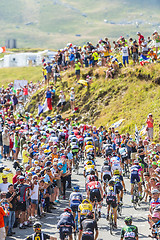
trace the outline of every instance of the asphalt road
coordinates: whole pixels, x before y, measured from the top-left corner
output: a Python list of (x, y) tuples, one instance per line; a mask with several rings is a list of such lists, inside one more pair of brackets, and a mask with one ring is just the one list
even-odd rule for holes
[[(118, 220), (118, 229), (114, 231), (114, 235), (110, 235), (108, 221), (107, 223), (106, 216), (106, 205), (104, 200), (102, 210), (102, 216), (100, 220), (98, 222), (99, 231), (99, 235), (98, 240), (105, 239), (113, 240), (120, 239), (120, 232), (121, 228), (125, 225), (124, 222), (124, 218), (127, 216), (132, 216), (133, 218), (133, 224), (137, 226), (139, 231), (139, 239), (147, 240), (150, 233), (149, 226), (147, 220), (149, 211), (149, 207), (148, 203), (145, 203), (142, 201), (141, 205), (136, 211), (133, 207), (131, 203), (130, 188), (130, 182), (129, 180), (125, 178), (125, 181), (127, 192), (124, 196), (123, 202), (123, 206), (122, 215)], [(59, 200), (62, 202), (58, 205), (56, 210), (52, 210), (53, 213), (48, 214), (48, 212), (44, 218), (40, 219), (42, 226), (44, 232), (56, 237), (59, 239), (59, 235), (56, 228), (57, 223), (60, 215), (63, 211), (64, 208), (68, 206), (68, 200)], [(18, 228), (14, 229), (15, 233), (17, 234), (13, 237), (8, 237), (5, 239), (9, 240), (14, 239), (20, 240), (24, 239), (29, 235), (33, 233), (33, 229), (29, 228), (22, 230)], [(81, 174), (77, 175), (73, 172), (72, 180), (73, 184), (79, 185), (82, 192), (85, 197), (86, 194), (84, 190), (84, 178), (82, 174), (83, 172), (83, 168), (81, 165), (80, 169), (80, 173)], [(103, 159), (101, 158), (97, 158), (97, 168), (100, 172), (100, 167), (103, 163)], [(5, 161), (4, 164), (11, 168), (12, 167), (12, 163), (8, 161)], [(68, 198), (71, 191), (67, 190), (67, 198)]]

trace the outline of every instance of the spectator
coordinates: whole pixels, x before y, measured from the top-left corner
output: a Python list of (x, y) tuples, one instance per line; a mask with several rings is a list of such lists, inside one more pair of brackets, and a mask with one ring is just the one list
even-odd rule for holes
[(52, 67), (48, 61), (46, 68), (47, 72), (47, 83), (49, 86), (49, 82), (52, 77), (53, 77), (52, 72)]
[(156, 30), (155, 30), (153, 34), (152, 33), (152, 37), (155, 42), (156, 52), (156, 56), (158, 52), (158, 48), (160, 47), (160, 36)]
[(5, 240), (6, 238), (6, 234), (4, 220), (4, 216), (8, 215), (7, 214), (3, 209), (1, 205), (0, 207), (0, 234), (1, 240)]
[(49, 88), (49, 86), (46, 91), (47, 105), (50, 111), (51, 109), (52, 111), (52, 103), (51, 99), (52, 97), (52, 93)]
[(134, 63), (136, 63), (137, 62), (138, 64), (138, 45), (136, 40), (134, 40), (133, 43), (132, 47), (131, 45), (132, 58)]
[(61, 89), (59, 97), (59, 101), (57, 105), (57, 114), (59, 112), (59, 108), (61, 108), (61, 111), (66, 103), (65, 96), (62, 90)]
[(11, 183), (8, 187), (8, 191), (6, 195), (6, 200), (7, 198), (10, 203), (11, 204), (9, 208), (9, 221), (8, 236), (11, 236), (16, 233), (12, 231), (13, 229), (13, 228), (15, 221), (15, 213), (17, 202), (17, 196), (14, 188), (12, 184)]
[(150, 113), (147, 118), (146, 124), (147, 122), (147, 129), (146, 127), (148, 138), (151, 142), (153, 139), (153, 124), (154, 122), (152, 114)]
[(157, 55), (158, 54), (154, 53), (155, 52), (151, 49), (148, 55), (149, 55), (152, 60), (152, 62), (155, 62), (157, 59)]
[(17, 176), (21, 176), (21, 172), (22, 174), (21, 169), (17, 168), (16, 170), (16, 174), (13, 178), (12, 181), (14, 185), (17, 181)]
[(141, 53), (142, 51), (142, 46), (141, 46), (143, 39), (144, 41), (144, 36), (140, 34), (142, 33), (138, 32), (137, 33), (137, 34), (139, 38), (138, 37), (138, 42), (140, 50)]
[(8, 132), (8, 129), (6, 128), (4, 128), (4, 132), (2, 134), (3, 148), (3, 155), (4, 161), (6, 158), (6, 154), (7, 156), (8, 161), (9, 159), (9, 150), (10, 140), (10, 136)]
[(122, 46), (121, 50), (122, 48), (122, 56), (123, 64), (126, 68), (126, 63), (129, 64), (129, 58), (128, 60), (129, 56), (129, 50), (128, 46), (125, 45), (125, 43), (123, 43)]
[(80, 70), (81, 64), (78, 59), (75, 59), (75, 71), (77, 83), (79, 81), (80, 77)]
[(8, 191), (8, 187), (11, 183), (8, 182), (8, 178), (6, 174), (5, 176), (3, 173), (2, 177), (2, 181), (4, 182), (0, 183), (0, 192), (7, 192)]
[(74, 112), (75, 104), (75, 96), (74, 87), (72, 87), (70, 93), (70, 100), (71, 108), (72, 112)]

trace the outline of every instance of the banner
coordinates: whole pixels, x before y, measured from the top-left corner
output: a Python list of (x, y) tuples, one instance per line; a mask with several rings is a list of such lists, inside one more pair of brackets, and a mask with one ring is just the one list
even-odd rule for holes
[(24, 88), (24, 85), (25, 87), (28, 83), (28, 81), (26, 80), (14, 80), (14, 90), (17, 90), (19, 88)]

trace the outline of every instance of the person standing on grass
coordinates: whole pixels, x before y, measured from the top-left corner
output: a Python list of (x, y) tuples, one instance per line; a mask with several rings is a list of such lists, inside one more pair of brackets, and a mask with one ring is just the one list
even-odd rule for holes
[(47, 83), (49, 86), (49, 82), (52, 77), (52, 67), (48, 61), (47, 65), (48, 64), (46, 67), (47, 73)]
[(78, 59), (75, 59), (75, 71), (77, 83), (79, 81), (80, 77), (80, 70), (81, 64)]
[(147, 122), (146, 120), (147, 125), (147, 129), (145, 130), (147, 130), (147, 134), (150, 141), (154, 140), (153, 139), (153, 126), (154, 120), (153, 119), (153, 115), (150, 113), (147, 118)]
[(129, 56), (129, 50), (128, 46), (126, 46), (125, 42), (124, 42), (121, 49), (122, 49), (122, 56), (123, 64), (126, 68), (126, 63), (129, 64), (129, 58), (128, 60)]
[(143, 39), (144, 41), (144, 36), (139, 32), (137, 32), (138, 38), (139, 36), (138, 40), (139, 48), (140, 48), (140, 52), (142, 52), (142, 46), (141, 46)]
[(9, 161), (9, 150), (10, 140), (10, 136), (7, 128), (4, 128), (4, 132), (2, 134), (3, 148), (3, 157), (5, 160), (6, 156), (7, 154), (7, 158)]
[(70, 93), (70, 100), (71, 108), (72, 112), (74, 112), (75, 104), (75, 96), (74, 87), (72, 87)]
[(153, 34), (152, 35), (153, 40), (155, 41), (156, 53), (157, 55), (158, 51), (158, 48), (160, 48), (160, 36), (156, 30), (155, 30)]
[(52, 93), (49, 88), (50, 87), (47, 87), (46, 94), (47, 101), (47, 105), (50, 111), (51, 109), (52, 111), (52, 100), (51, 102), (52, 97)]

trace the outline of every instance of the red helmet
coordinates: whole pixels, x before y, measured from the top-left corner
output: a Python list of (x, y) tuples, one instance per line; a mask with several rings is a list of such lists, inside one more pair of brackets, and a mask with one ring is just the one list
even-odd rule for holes
[(65, 207), (64, 212), (70, 212), (71, 214), (72, 210), (70, 208), (66, 208)]
[(95, 176), (91, 175), (89, 178), (89, 182), (94, 181), (95, 181)]
[(46, 66), (46, 63), (44, 63), (43, 66)]

